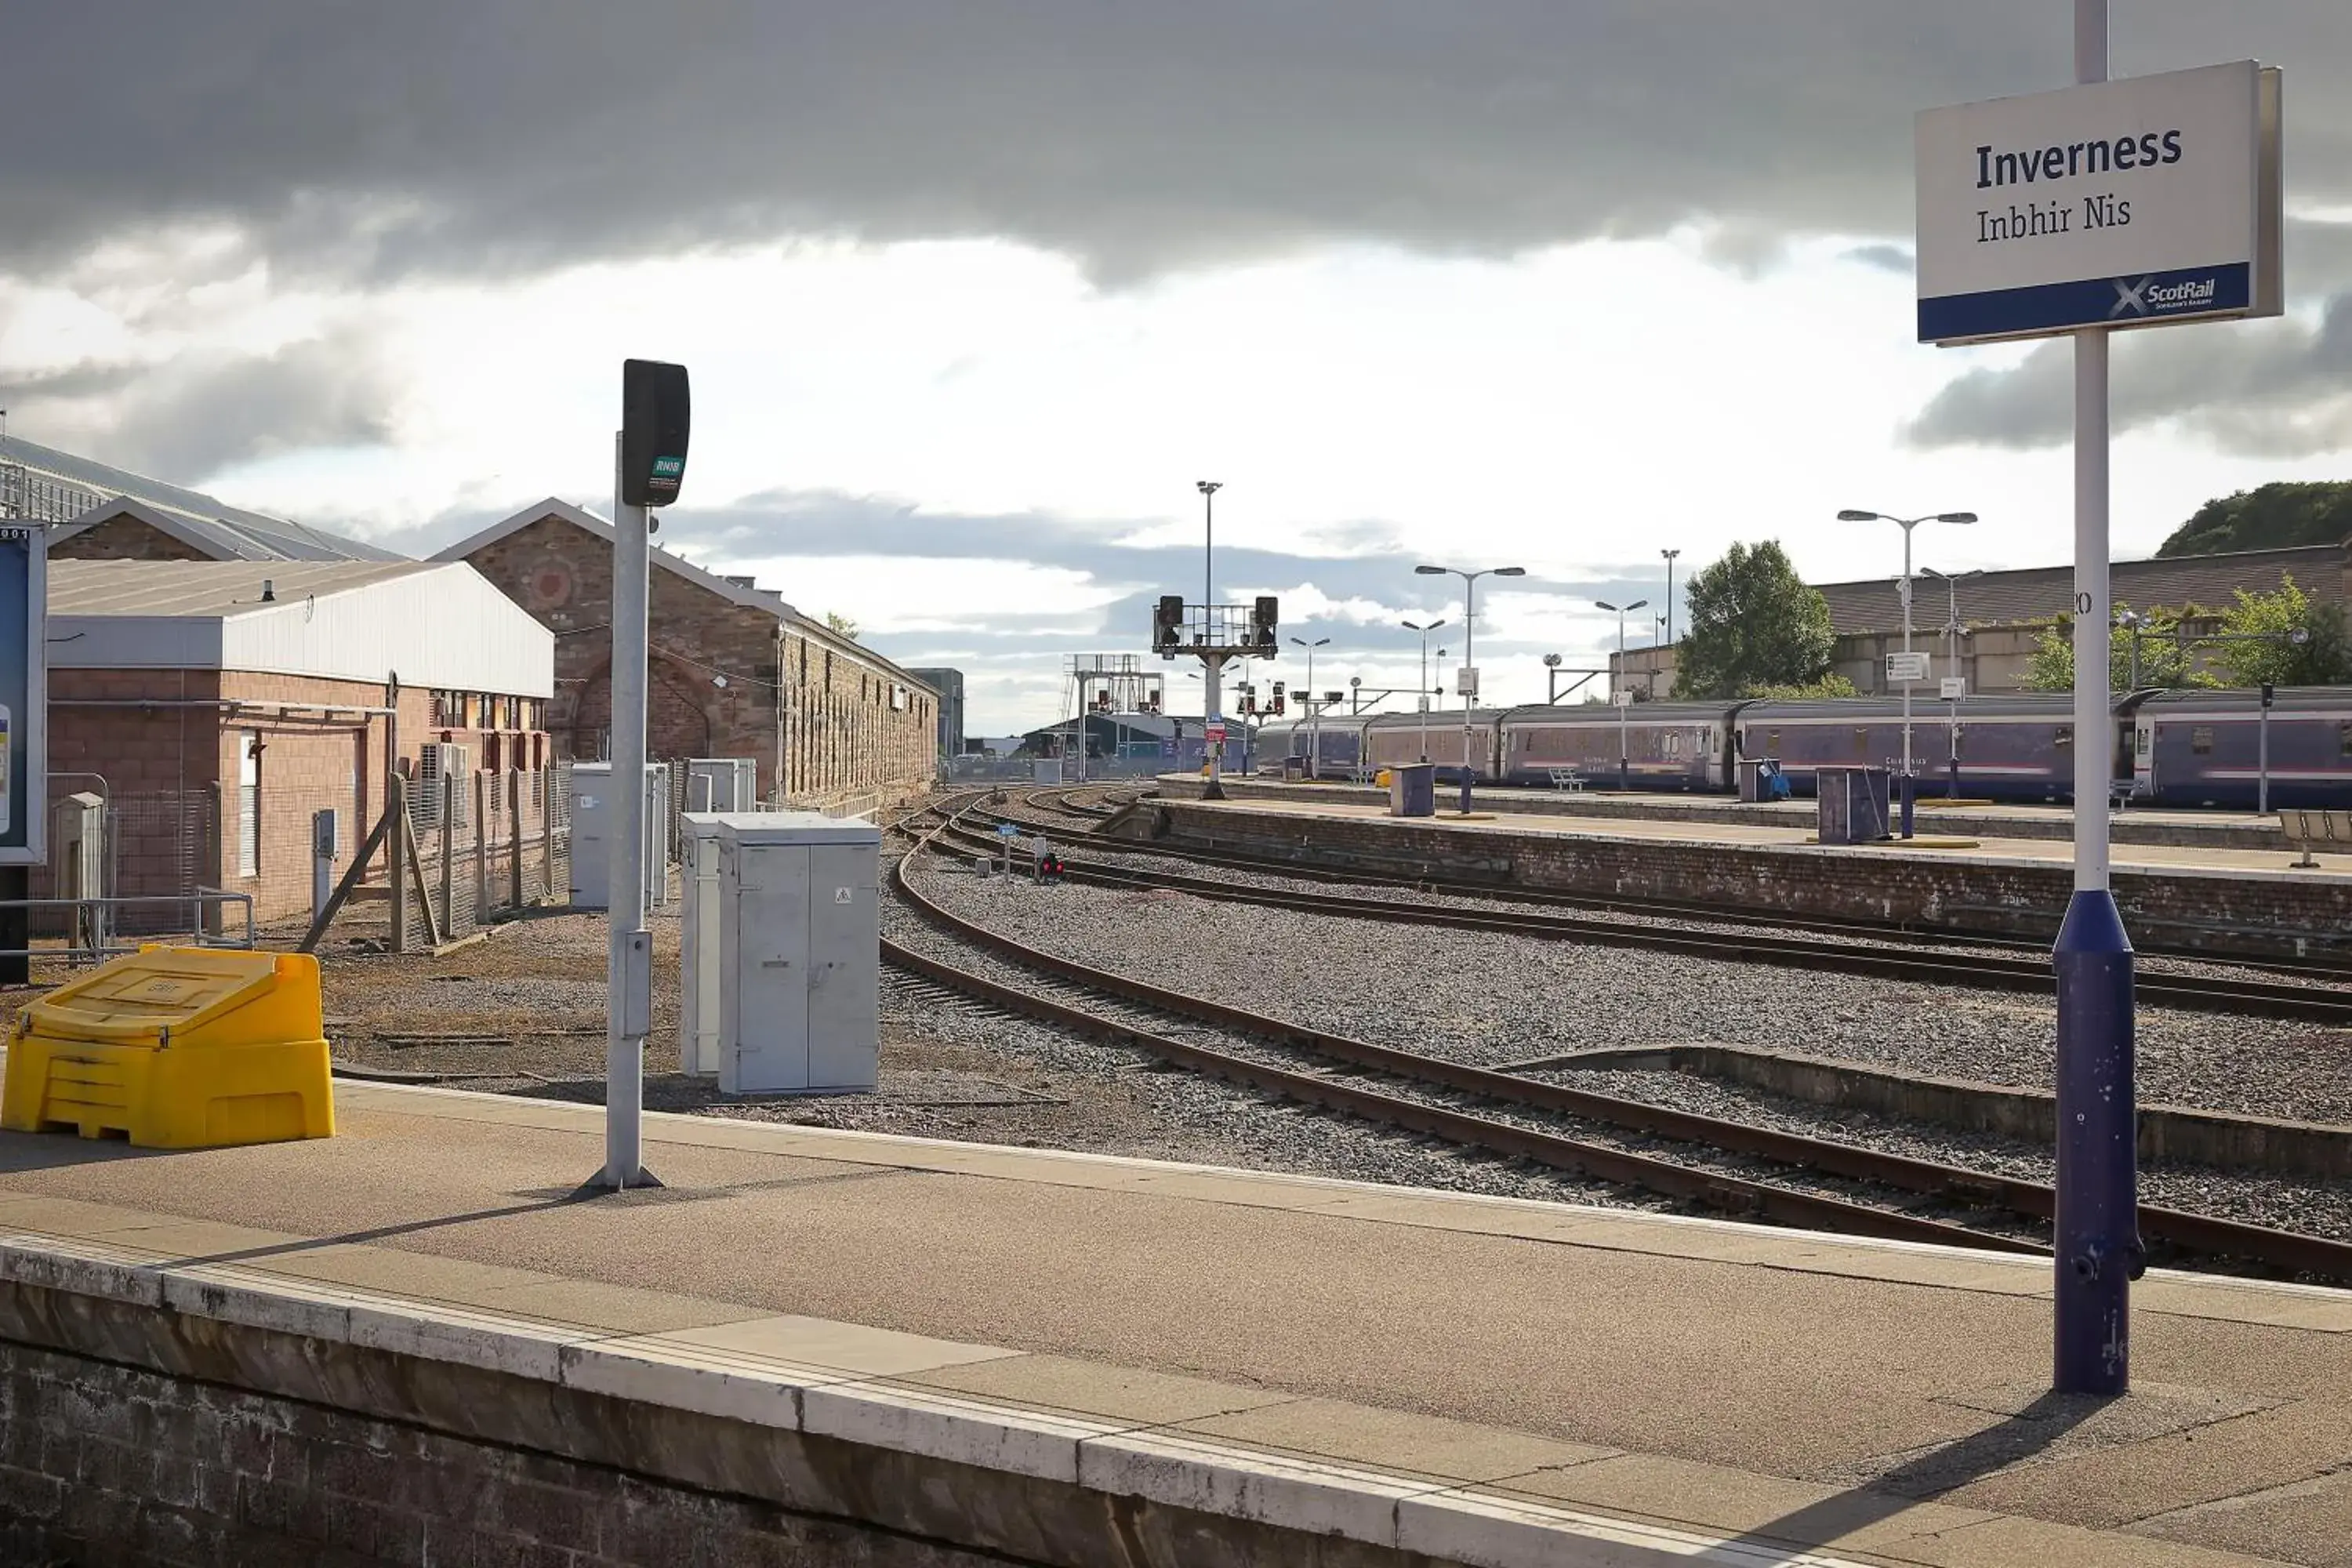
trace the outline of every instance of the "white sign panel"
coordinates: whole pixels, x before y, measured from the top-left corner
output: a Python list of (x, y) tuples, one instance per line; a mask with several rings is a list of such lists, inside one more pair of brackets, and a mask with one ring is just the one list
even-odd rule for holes
[(1892, 684), (1910, 684), (1926, 680), (1929, 675), (1929, 654), (1920, 651), (1895, 651), (1885, 655), (1886, 679)]
[(2087, 326), (2129, 327), (2220, 316), (2277, 313), (2283, 304), (2278, 280), (2278, 73), (2242, 61), (1921, 112), (1916, 126), (1917, 330), (1921, 342), (1948, 342), (2049, 334)]
[(1475, 697), (1479, 689), (1479, 673), (1476, 668), (1465, 666), (1457, 668), (1456, 694), (1467, 697)]
[(1966, 696), (1967, 684), (1964, 678), (1948, 677), (1941, 679), (1939, 686), (1939, 697), (1946, 700), (1958, 700)]

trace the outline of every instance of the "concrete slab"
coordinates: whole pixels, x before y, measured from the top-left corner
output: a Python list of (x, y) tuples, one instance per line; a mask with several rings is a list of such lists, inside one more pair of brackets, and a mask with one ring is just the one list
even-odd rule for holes
[[(1835, 1551), (1893, 1563), (2132, 1562), (2263, 1541), (2285, 1560), (2320, 1563), (2352, 1530), (2332, 1434), (2352, 1430), (2352, 1295), (2308, 1289), (2155, 1276), (2139, 1291), (2134, 1350), (2143, 1383), (2210, 1392), (2207, 1420), (2115, 1431), (2105, 1444), (2012, 1453), (1985, 1436), (2020, 1415), (1989, 1389), (2033, 1387), (2047, 1373), (2046, 1265), (1684, 1219), (1110, 1159), (649, 1115), (648, 1158), (669, 1188), (576, 1202), (572, 1186), (602, 1155), (594, 1109), (372, 1087), (346, 1100), (346, 1138), (179, 1156), (88, 1161), (75, 1142), (0, 1136), (0, 1210), (30, 1229), (68, 1233), (50, 1275), (254, 1316), (272, 1283), (289, 1299), (266, 1310), (457, 1360), (522, 1318), (502, 1365), (780, 1426), (802, 1421), (809, 1389), (845, 1429), (1051, 1470), (1067, 1462), (1160, 1496), (1234, 1503), (1226, 1459), (1253, 1452), (1281, 1472), (1260, 1495), (1347, 1531), (1424, 1518), (1465, 1542), (1538, 1543), (1579, 1509), (1616, 1531), (1849, 1530), (1852, 1510), (1888, 1509)], [(1887, 1476), (1945, 1492), (1930, 1505), (1871, 1501)], [(1450, 1504), (1433, 1487), (1467, 1482), (1486, 1490)]]

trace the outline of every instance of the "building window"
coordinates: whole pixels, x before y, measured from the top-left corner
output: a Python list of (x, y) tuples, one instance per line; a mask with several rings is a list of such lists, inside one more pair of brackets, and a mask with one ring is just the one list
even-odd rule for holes
[(2190, 742), (2192, 753), (2201, 755), (2210, 754), (2213, 749), (2214, 731), (2210, 726), (2194, 726), (2191, 731)]
[(454, 691), (436, 689), (432, 692), (431, 704), (433, 728), (451, 728), (462, 726), (464, 720), (462, 697)]
[(243, 736), (239, 750), (237, 854), (237, 875), (249, 878), (259, 875), (260, 814), (259, 805), (261, 756), (266, 745), (259, 731), (248, 731)]

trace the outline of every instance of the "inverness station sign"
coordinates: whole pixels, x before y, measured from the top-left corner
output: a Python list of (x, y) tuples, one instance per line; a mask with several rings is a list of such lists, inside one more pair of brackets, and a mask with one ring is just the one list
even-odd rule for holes
[(1916, 121), (1917, 334), (1922, 342), (1952, 343), (2222, 317), (2276, 314), (2283, 309), (2280, 259), (2280, 73), (2242, 61), (1921, 112)]

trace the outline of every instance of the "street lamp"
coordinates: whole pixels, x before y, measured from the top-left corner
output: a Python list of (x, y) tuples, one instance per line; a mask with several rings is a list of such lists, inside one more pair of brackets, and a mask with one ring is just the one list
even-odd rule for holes
[(1196, 489), (1203, 497), (1204, 513), (1204, 619), (1213, 622), (1213, 616), (1205, 614), (1214, 604), (1213, 562), (1213, 494), (1223, 487), (1222, 481), (1196, 480)]
[[(1921, 567), (1922, 574), (1947, 582), (1948, 602), (1946, 632), (1951, 677), (1957, 680), (1963, 679), (1959, 641), (1965, 634), (1957, 611), (1957, 582), (1982, 574), (1982, 568), (1957, 574), (1943, 573), (1930, 567)], [(1961, 688), (1956, 688), (1948, 700), (1948, 799), (1958, 800), (1959, 794), (1959, 760), (1958, 707)]]
[(1623, 677), (1626, 650), (1625, 616), (1631, 613), (1647, 607), (1648, 600), (1637, 600), (1621, 607), (1605, 602), (1595, 601), (1598, 607), (1617, 615), (1619, 619), (1618, 658), (1612, 683), (1612, 700), (1619, 708), (1621, 718), (1621, 749), (1619, 784), (1622, 792), (1630, 788), (1628, 720), (1631, 692), (1630, 682), (1625, 682), (1622, 691), (1617, 689)]
[(1321, 707), (1317, 700), (1313, 679), (1314, 649), (1329, 644), (1331, 639), (1328, 637), (1309, 641), (1292, 636), (1290, 642), (1307, 650), (1307, 661), (1304, 698), (1308, 707), (1310, 721), (1310, 752), (1308, 761), (1308, 777), (1319, 779), (1319, 719)]
[(1681, 552), (1678, 548), (1660, 550), (1666, 563), (1666, 582), (1664, 622), (1666, 645), (1670, 646), (1674, 643), (1673, 627), (1674, 595), (1674, 563)]
[(1406, 629), (1415, 630), (1421, 637), (1421, 666), (1419, 700), (1418, 705), (1421, 715), (1421, 763), (1429, 762), (1427, 747), (1427, 715), (1431, 707), (1428, 683), (1429, 633), (1448, 624), (1447, 620), (1440, 618), (1425, 624), (1416, 623), (1407, 620), (1401, 623)]
[(1475, 581), (1482, 575), (1517, 577), (1526, 575), (1524, 567), (1511, 566), (1469, 570), (1421, 563), (1414, 568), (1417, 574), (1434, 575), (1452, 574), (1461, 576), (1465, 583), (1465, 661), (1462, 682), (1465, 701), (1463, 737), (1463, 775), (1461, 783), (1461, 812), (1466, 816), (1472, 809), (1472, 784), (1473, 711), (1477, 695), (1477, 674), (1475, 660)]
[[(1978, 522), (1978, 515), (1969, 511), (1955, 511), (1908, 518), (1864, 510), (1845, 509), (1836, 514), (1841, 521), (1891, 521), (1902, 528), (1904, 538), (1904, 564), (1899, 591), (1902, 609), (1903, 650), (1907, 654), (1912, 651), (1912, 531), (1918, 524), (1928, 521), (1964, 525)], [(1911, 837), (1911, 803), (1914, 785), (1908, 782), (1913, 774), (1912, 681), (1903, 681), (1904, 732), (1902, 768), (1903, 779), (1903, 837)]]

